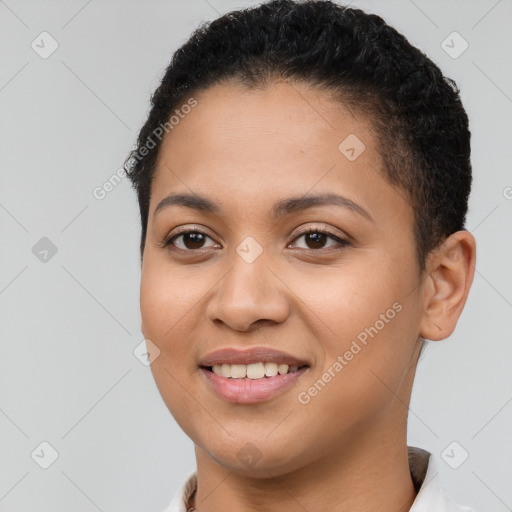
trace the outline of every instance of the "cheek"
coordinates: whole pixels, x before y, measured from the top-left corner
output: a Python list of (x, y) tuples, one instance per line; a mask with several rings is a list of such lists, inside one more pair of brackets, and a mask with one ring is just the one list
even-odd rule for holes
[[(186, 432), (192, 431), (193, 425), (189, 412), (193, 407), (190, 393), (194, 394), (189, 375), (196, 371), (194, 352), (194, 348), (189, 338), (194, 326), (199, 326), (196, 307), (203, 293), (201, 289), (194, 285), (197, 280), (180, 278), (180, 273), (153, 258), (148, 257), (142, 270), (140, 292), (140, 306), (144, 337), (151, 340), (159, 349), (160, 353), (150, 366), (155, 383), (166, 406), (182, 429)], [(201, 410), (196, 410), (194, 414), (200, 414)]]
[(204, 283), (204, 276), (183, 276), (178, 269), (148, 259), (147, 264), (142, 272), (140, 291), (140, 307), (144, 337), (152, 341), (161, 352), (151, 365), (151, 371), (161, 395), (172, 414), (178, 414), (181, 409), (187, 410), (187, 402), (189, 398), (185, 390), (190, 387), (190, 376), (196, 372), (198, 356), (195, 340), (190, 337), (200, 328), (204, 318), (200, 314), (200, 308), (204, 306), (201, 301), (208, 289), (208, 283)]
[(361, 410), (376, 411), (390, 402), (408, 370), (411, 357), (415, 347), (419, 317), (419, 295), (415, 288), (413, 261), (410, 268), (405, 260), (400, 267), (380, 260), (380, 264), (350, 266), (350, 274), (342, 269), (328, 279), (308, 280), (307, 286), (298, 291), (303, 297), (308, 310), (316, 314), (308, 316), (317, 324), (318, 349), (323, 353), (318, 366), (298, 392), (304, 392), (302, 403), (310, 401), (309, 407), (321, 414), (332, 415), (332, 422), (344, 421), (337, 413), (341, 405), (347, 414), (343, 417), (361, 418)]
[(397, 309), (401, 309), (406, 295), (411, 289), (412, 284), (405, 282), (409, 271), (402, 265), (401, 270), (393, 269), (391, 264), (387, 264), (381, 258), (379, 262), (361, 258), (359, 263), (354, 256), (353, 260), (345, 260), (344, 264), (328, 270), (319, 269), (308, 275), (286, 275), (287, 281), (293, 283), (293, 291), (304, 305), (303, 316), (316, 324), (315, 332), (324, 333), (322, 346), (330, 355), (337, 354), (359, 336), (362, 341), (369, 336), (368, 331), (374, 332), (373, 327), (377, 324), (377, 330), (382, 333), (391, 331), (390, 326), (397, 316)]
[(162, 263), (148, 257), (142, 270), (140, 290), (140, 305), (142, 322), (149, 337), (153, 336), (163, 344), (173, 338), (176, 331), (182, 329), (182, 324), (186, 323), (187, 316), (194, 314), (194, 310), (201, 298), (208, 289), (203, 275), (194, 275), (189, 272), (185, 277), (178, 267), (172, 268), (164, 262)]

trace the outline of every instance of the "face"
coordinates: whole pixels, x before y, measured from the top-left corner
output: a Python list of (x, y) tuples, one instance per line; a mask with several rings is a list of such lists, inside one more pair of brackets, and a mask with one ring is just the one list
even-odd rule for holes
[[(283, 474), (342, 453), (382, 433), (383, 429), (405, 426), (403, 404), (407, 402), (419, 346), (418, 335), (422, 312), (421, 285), (413, 232), (413, 213), (403, 194), (383, 179), (381, 160), (370, 120), (360, 117), (330, 99), (326, 92), (294, 84), (274, 83), (264, 89), (248, 90), (236, 85), (218, 85), (193, 96), (198, 103), (163, 139), (152, 189), (147, 235), (143, 258), (140, 300), (143, 333), (161, 352), (150, 366), (159, 390), (169, 410), (206, 462), (251, 475)], [(275, 374), (275, 366), (256, 363), (274, 361), (270, 348), (297, 359), (298, 372), (254, 379), (222, 377), (200, 366), (219, 349), (262, 349), (252, 360), (250, 372), (263, 368)], [(168, 196), (181, 194), (209, 202), (168, 200), (155, 214), (156, 207)], [(226, 364), (219, 371), (245, 371), (229, 366), (230, 354), (224, 353), (216, 362)]]

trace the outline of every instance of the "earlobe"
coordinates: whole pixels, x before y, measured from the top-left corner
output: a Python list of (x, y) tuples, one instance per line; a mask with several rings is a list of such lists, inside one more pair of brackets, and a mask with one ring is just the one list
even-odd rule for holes
[(424, 288), (424, 309), (423, 316), (420, 326), (420, 334), (423, 338), (434, 341), (438, 341), (446, 338), (451, 335), (466, 302), (474, 276), (476, 259), (476, 242), (472, 234), (464, 230), (452, 234), (437, 248), (431, 254), (429, 260), (429, 270), (425, 279)]

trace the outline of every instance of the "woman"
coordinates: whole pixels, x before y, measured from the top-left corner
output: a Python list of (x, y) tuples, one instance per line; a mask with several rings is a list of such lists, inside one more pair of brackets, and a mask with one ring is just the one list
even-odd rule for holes
[(150, 352), (159, 352), (150, 366), (163, 400), (182, 429), (194, 441), (197, 470), (186, 479), (166, 511), (276, 510), (468, 511), (443, 492), (431, 454), (406, 444), (407, 413), (416, 366), (425, 339), (442, 340), (452, 333), (466, 301), (474, 275), (475, 239), (464, 227), (471, 182), (470, 137), (467, 118), (454, 82), (444, 77), (436, 65), (379, 17), (329, 2), (278, 0), (226, 15), (200, 27), (176, 53), (152, 99), (152, 108), (129, 160), (128, 174), (138, 194), (142, 225), (140, 301), (143, 333)]

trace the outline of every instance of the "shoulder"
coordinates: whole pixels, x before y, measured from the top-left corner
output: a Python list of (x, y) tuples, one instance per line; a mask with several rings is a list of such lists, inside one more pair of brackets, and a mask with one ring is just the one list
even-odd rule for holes
[(431, 453), (416, 447), (409, 447), (409, 462), (412, 477), (418, 492), (415, 500), (409, 512), (477, 512), (467, 506), (456, 503), (454, 499), (446, 492), (443, 486), (438, 468), (437, 463)]
[(161, 512), (189, 512), (187, 508), (190, 496), (194, 493), (197, 487), (197, 475), (195, 471), (188, 474), (184, 480), (180, 487), (173, 496), (169, 505)]

